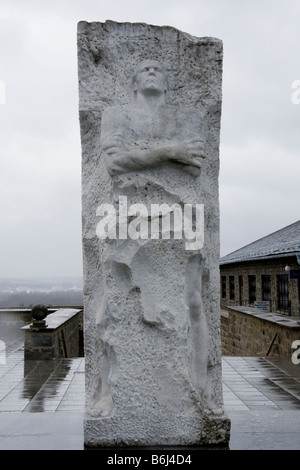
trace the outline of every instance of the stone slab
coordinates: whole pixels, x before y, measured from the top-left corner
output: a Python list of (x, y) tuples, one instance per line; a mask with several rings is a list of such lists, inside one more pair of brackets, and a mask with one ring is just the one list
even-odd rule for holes
[[(218, 192), (220, 128), (222, 93), (222, 42), (214, 38), (197, 38), (169, 26), (161, 27), (137, 23), (79, 22), (78, 29), (79, 104), (82, 150), (82, 196), (86, 386), (85, 444), (92, 447), (111, 446), (180, 445), (218, 444), (228, 442), (230, 423), (223, 409), (221, 374), (219, 272), (219, 209)], [(173, 219), (171, 225), (163, 226), (168, 217)], [(154, 206), (162, 210), (154, 213)]]

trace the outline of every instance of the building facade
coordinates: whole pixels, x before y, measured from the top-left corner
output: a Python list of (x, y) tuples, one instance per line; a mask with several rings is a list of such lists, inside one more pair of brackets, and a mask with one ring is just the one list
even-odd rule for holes
[(293, 224), (254, 242), (222, 258), (220, 262), (221, 302), (221, 307), (226, 308), (232, 306), (248, 306), (299, 318), (300, 312), (300, 221)]
[(246, 355), (265, 356), (272, 355), (287, 356), (292, 354), (294, 342), (300, 340), (300, 221), (246, 246), (220, 259), (221, 304), (221, 320), (222, 350), (224, 355)]

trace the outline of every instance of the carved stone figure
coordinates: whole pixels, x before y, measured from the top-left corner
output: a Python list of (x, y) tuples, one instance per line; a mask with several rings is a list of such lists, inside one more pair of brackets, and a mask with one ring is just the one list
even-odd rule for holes
[(135, 96), (134, 104), (127, 106), (106, 109), (103, 114), (101, 136), (104, 153), (108, 170), (111, 176), (131, 171), (139, 171), (143, 169), (166, 164), (171, 161), (196, 168), (201, 168), (201, 160), (204, 156), (204, 148), (201, 136), (201, 118), (195, 110), (184, 110), (167, 104), (165, 98), (167, 90), (167, 77), (162, 65), (158, 61), (146, 60), (137, 66), (133, 79), (133, 88)]
[[(227, 444), (230, 424), (223, 410), (221, 368), (219, 304), (219, 269), (218, 155), (221, 102), (222, 47), (221, 41), (211, 38), (198, 39), (168, 27), (162, 28), (141, 24), (107, 22), (103, 23), (80, 23), (78, 29), (80, 112), (82, 151), (83, 237), (86, 386), (85, 442), (87, 446)], [(195, 236), (197, 243), (187, 244)]]

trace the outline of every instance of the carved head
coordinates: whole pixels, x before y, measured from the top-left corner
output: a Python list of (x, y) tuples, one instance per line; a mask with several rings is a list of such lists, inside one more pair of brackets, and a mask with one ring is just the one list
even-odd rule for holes
[(149, 94), (155, 94), (160, 95), (167, 92), (168, 87), (167, 76), (163, 66), (159, 61), (147, 59), (142, 61), (136, 68), (133, 77), (133, 85), (134, 93)]

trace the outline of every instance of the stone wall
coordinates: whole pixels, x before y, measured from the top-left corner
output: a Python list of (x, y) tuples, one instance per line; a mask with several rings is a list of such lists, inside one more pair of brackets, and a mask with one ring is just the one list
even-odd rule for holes
[(292, 346), (293, 341), (300, 340), (300, 324), (297, 320), (270, 313), (261, 312), (260, 310), (248, 307), (233, 307), (226, 310), (222, 310), (221, 315), (221, 325), (222, 351), (223, 355), (236, 356), (287, 356), (291, 357), (293, 351)]
[(31, 324), (21, 329), (25, 331), (24, 354), (25, 359), (32, 360), (49, 360), (58, 358), (77, 357), (80, 355), (80, 338), (79, 338), (81, 310), (71, 309), (60, 309), (50, 314), (46, 318), (47, 328), (34, 328)]

